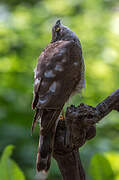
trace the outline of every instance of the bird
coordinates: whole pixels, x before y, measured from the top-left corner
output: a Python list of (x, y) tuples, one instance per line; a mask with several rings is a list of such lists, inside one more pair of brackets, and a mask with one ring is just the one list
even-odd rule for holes
[(46, 172), (49, 170), (51, 162), (51, 157), (53, 152), (53, 148), (56, 129), (58, 119), (62, 111), (65, 104), (69, 99), (71, 97), (77, 93), (81, 93), (82, 89), (84, 88), (85, 82), (84, 71), (85, 73), (84, 59), (82, 53), (82, 49), (80, 41), (76, 34), (71, 30), (67, 27), (62, 24), (61, 20), (57, 20), (55, 24), (53, 25), (52, 30), (52, 38), (50, 42), (42, 52), (38, 58), (38, 62), (34, 71), (34, 93), (33, 97), (32, 108), (36, 110), (33, 121), (32, 126), (32, 133), (38, 121), (40, 124), (40, 134), (38, 150), (37, 156), (36, 165), (37, 172), (42, 171)]

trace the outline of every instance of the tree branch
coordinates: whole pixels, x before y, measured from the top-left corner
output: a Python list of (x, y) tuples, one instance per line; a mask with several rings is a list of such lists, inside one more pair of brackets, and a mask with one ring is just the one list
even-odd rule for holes
[(96, 125), (99, 121), (113, 110), (115, 110), (119, 112), (119, 89), (118, 89), (115, 91), (109, 96), (95, 107), (90, 106), (82, 103), (77, 107), (76, 107), (72, 105), (71, 106), (67, 108), (65, 121), (61, 120), (59, 120), (59, 121), (56, 132), (54, 147), (54, 151), (53, 156), (56, 160), (57, 162), (63, 178), (63, 180), (86, 180), (85, 173), (82, 166), (78, 149), (85, 144), (86, 140), (88, 140), (92, 138), (96, 135)]

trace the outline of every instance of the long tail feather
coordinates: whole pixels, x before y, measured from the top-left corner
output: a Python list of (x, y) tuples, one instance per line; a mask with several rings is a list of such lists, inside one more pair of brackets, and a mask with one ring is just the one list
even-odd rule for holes
[(43, 171), (43, 170), (47, 172), (50, 167), (52, 151), (53, 151), (54, 140), (56, 127), (56, 120), (57, 120), (60, 113), (60, 110), (43, 110), (42, 116), (41, 119), (41, 124), (40, 137), (38, 151), (37, 156), (37, 160), (36, 165), (37, 171)]

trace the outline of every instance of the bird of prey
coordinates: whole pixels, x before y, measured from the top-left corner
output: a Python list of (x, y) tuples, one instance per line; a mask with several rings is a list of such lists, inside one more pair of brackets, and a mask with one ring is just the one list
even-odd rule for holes
[(43, 51), (38, 59), (38, 63), (34, 71), (35, 75), (34, 76), (34, 96), (32, 105), (33, 109), (37, 109), (35, 114), (34, 119), (32, 126), (32, 132), (37, 121), (40, 120), (40, 137), (36, 165), (37, 171), (43, 171), (43, 170), (47, 172), (50, 166), (51, 155), (53, 151), (53, 146), (57, 120), (63, 107), (70, 97), (76, 93), (80, 92), (84, 86), (84, 62), (82, 54), (82, 50), (80, 42), (78, 38), (75, 33), (71, 31), (68, 27), (64, 26), (59, 19), (55, 24), (52, 29), (52, 40)]

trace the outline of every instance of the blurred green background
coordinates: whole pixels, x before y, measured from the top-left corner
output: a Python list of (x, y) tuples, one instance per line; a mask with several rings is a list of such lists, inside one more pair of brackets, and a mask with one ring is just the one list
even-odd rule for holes
[[(62, 22), (74, 31), (78, 36), (82, 44), (85, 63), (86, 87), (81, 98), (79, 94), (73, 98), (71, 103), (77, 105), (82, 102), (95, 106), (107, 96), (119, 87), (119, 0), (45, 0), (0, 0), (0, 155), (2, 154), (3, 150), (7, 145), (12, 144), (15, 146), (12, 156), (24, 173), (27, 180), (33, 180), (35, 175), (35, 165), (39, 131), (38, 126), (32, 138), (30, 135), (30, 130), (34, 112), (31, 109), (33, 85), (33, 70), (37, 62), (37, 59), (43, 49), (51, 40), (51, 29), (56, 20), (60, 18)], [(104, 164), (102, 157), (101, 163), (96, 166), (95, 155), (97, 153), (104, 154), (110, 165), (113, 170), (114, 176), (112, 179), (119, 180), (119, 115), (117, 112), (113, 112), (97, 125), (97, 136), (81, 148), (81, 157), (87, 176), (87, 180), (96, 180), (95, 175), (97, 171), (98, 180), (102, 180), (99, 174), (101, 172), (100, 165)], [(48, 180), (54, 179), (62, 180), (55, 162), (54, 159), (50, 170)], [(0, 176), (0, 180), (7, 180), (2, 178)], [(97, 169), (93, 167), (94, 163)], [(91, 164), (90, 162), (92, 157), (93, 157)]]

